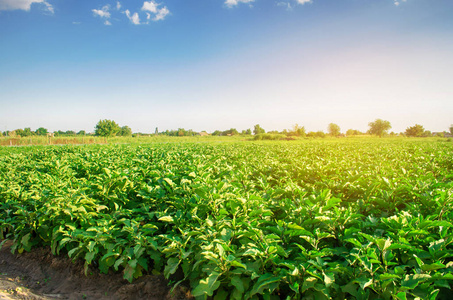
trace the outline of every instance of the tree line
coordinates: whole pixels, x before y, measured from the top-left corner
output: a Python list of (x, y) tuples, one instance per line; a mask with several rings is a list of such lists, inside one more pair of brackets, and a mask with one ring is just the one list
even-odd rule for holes
[[(369, 128), (367, 132), (363, 132), (353, 129), (348, 129), (345, 133), (341, 133), (341, 127), (334, 123), (330, 123), (327, 128), (327, 134), (323, 131), (312, 131), (306, 132), (305, 127), (295, 124), (292, 129), (285, 129), (282, 131), (267, 131), (257, 124), (251, 129), (242, 130), (241, 132), (234, 128), (222, 131), (216, 130), (210, 135), (219, 136), (232, 136), (239, 135), (261, 137), (266, 134), (265, 138), (272, 138), (272, 135), (278, 135), (290, 138), (295, 137), (323, 137), (330, 136), (334, 137), (364, 135), (364, 134), (375, 135), (381, 137), (389, 135), (393, 136), (397, 135), (411, 137), (429, 137), (434, 135), (429, 131), (424, 129), (422, 125), (416, 124), (407, 128), (404, 132), (397, 134), (389, 131), (392, 127), (390, 121), (378, 119), (368, 124)], [(63, 131), (59, 130), (52, 133), (55, 137), (78, 136), (97, 136), (106, 137), (151, 135), (148, 133), (133, 133), (129, 126), (119, 126), (115, 121), (105, 119), (98, 122), (95, 127), (94, 133), (86, 133), (83, 129), (77, 132), (73, 131)], [(11, 131), (6, 131), (2, 133), (3, 136), (16, 137), (47, 136), (49, 133), (46, 128), (41, 127), (34, 131), (29, 128), (19, 129)], [(182, 136), (209, 135), (205, 132), (197, 132), (180, 128), (176, 130), (167, 130), (160, 133), (156, 127), (154, 135)], [(453, 135), (453, 125), (451, 125), (447, 131), (436, 133), (437, 136), (446, 136)]]

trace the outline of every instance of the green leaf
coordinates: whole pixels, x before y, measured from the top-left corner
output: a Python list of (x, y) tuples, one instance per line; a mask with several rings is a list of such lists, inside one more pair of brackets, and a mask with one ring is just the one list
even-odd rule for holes
[(174, 188), (175, 184), (171, 179), (167, 178), (163, 178), (164, 181), (168, 183), (172, 188), (173, 186)]
[(220, 282), (218, 281), (217, 280), (220, 275), (219, 273), (215, 272), (213, 272), (210, 276), (202, 280), (201, 279), (199, 283), (192, 291), (192, 295), (195, 297), (206, 295), (208, 296), (212, 296), (214, 291), (220, 286)]
[(358, 299), (359, 299), (358, 294), (359, 296), (358, 288), (357, 284), (352, 281), (346, 285), (341, 287), (342, 292), (351, 294), (353, 296)]
[(240, 293), (244, 293), (244, 287), (242, 279), (238, 276), (234, 276), (232, 277), (230, 282), (232, 286), (233, 285)]
[(169, 216), (164, 216), (158, 219), (158, 221), (173, 223), (174, 221), (173, 217)]
[(123, 264), (124, 262), (124, 257), (122, 256), (116, 260), (114, 264), (115, 271), (116, 270), (118, 270), (119, 266)]
[(341, 199), (335, 198), (331, 198), (326, 201), (326, 204), (323, 208), (322, 206), (322, 211), (325, 212), (332, 208), (333, 207), (337, 206), (337, 204), (341, 203)]
[(24, 235), (21, 240), (21, 243), (26, 251), (29, 252), (31, 249), (30, 237), (31, 237), (29, 232), (28, 234)]
[(243, 264), (235, 260), (234, 260), (230, 262), (231, 266), (239, 267), (240, 268), (247, 269), (246, 265)]
[(399, 275), (387, 273), (383, 273), (385, 274), (381, 274), (379, 277), (380, 280), (384, 280), (397, 279), (402, 278)]
[(299, 288), (300, 290), (300, 286), (298, 282), (295, 282), (292, 284), (290, 284), (291, 291), (292, 290), (297, 294), (299, 294), (300, 293)]
[(436, 300), (439, 292), (441, 290), (437, 289), (435, 290), (434, 290), (430, 293), (429, 298), (429, 300)]
[(79, 246), (77, 247), (76, 247), (72, 249), (69, 251), (68, 252), (68, 256), (71, 258), (75, 258), (76, 254), (75, 254), (79, 249), (80, 251), (80, 246)]
[(324, 282), (326, 287), (329, 287), (334, 283), (335, 279), (334, 273), (326, 273), (328, 274), (324, 274)]
[(265, 289), (269, 289), (271, 284), (276, 282), (280, 282), (281, 278), (274, 276), (270, 273), (263, 274), (265, 275), (260, 276), (258, 280), (254, 285), (251, 291), (252, 296), (256, 294), (262, 294)]
[(443, 264), (439, 262), (435, 262), (437, 263), (429, 264), (425, 264), (421, 266), (421, 269), (424, 271), (431, 271), (445, 268), (447, 267)]
[(136, 269), (128, 264), (125, 266), (124, 273), (123, 271), (124, 275), (123, 278), (127, 280), (131, 283), (132, 283)]
[(144, 249), (141, 245), (136, 245), (134, 248), (134, 255), (136, 259), (140, 258), (145, 251), (145, 247)]
[(111, 170), (107, 168), (104, 168), (102, 169), (105, 174), (110, 178), (111, 178)]
[(96, 254), (95, 252), (87, 252), (85, 256), (85, 259), (88, 264), (92, 264), (91, 263), (94, 258)]
[(172, 257), (168, 259), (167, 264), (165, 267), (164, 272), (164, 277), (168, 279), (170, 275), (175, 273), (180, 263), (180, 261), (179, 259), (175, 257)]
[(355, 280), (355, 282), (357, 282), (360, 286), (362, 289), (363, 290), (369, 286), (371, 286), (373, 283), (373, 279), (371, 278), (372, 279), (368, 278), (362, 277)]
[(305, 279), (302, 286), (302, 293), (303, 293), (309, 289), (314, 287), (317, 281), (317, 278), (313, 277), (309, 277)]
[(115, 261), (115, 256), (110, 256), (106, 257), (104, 256), (99, 262), (99, 268), (102, 273), (107, 274), (110, 267), (114, 265)]
[(385, 251), (390, 247), (392, 243), (390, 239), (376, 239), (376, 243), (380, 251)]
[(221, 290), (217, 290), (216, 295), (215, 295), (213, 300), (224, 300), (228, 299), (228, 297), (229, 293), (222, 289)]
[(128, 264), (131, 268), (135, 269), (137, 265), (137, 259), (132, 259), (130, 260), (129, 260)]
[(402, 288), (409, 289), (414, 289), (421, 283), (431, 278), (431, 276), (427, 274), (417, 274), (413, 275), (406, 275), (405, 279), (402, 281), (401, 286)]

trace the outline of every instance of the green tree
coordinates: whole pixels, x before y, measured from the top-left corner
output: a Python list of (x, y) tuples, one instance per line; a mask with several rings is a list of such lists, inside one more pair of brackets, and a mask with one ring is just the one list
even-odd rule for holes
[(118, 124), (114, 121), (105, 119), (106, 120), (100, 120), (97, 124), (95, 128), (95, 135), (100, 136), (107, 137), (111, 137), (116, 135), (120, 130), (120, 128)]
[(415, 125), (407, 128), (405, 132), (405, 135), (411, 137), (420, 137), (424, 135), (425, 130), (422, 125), (416, 124)]
[(25, 127), (23, 131), (22, 132), (22, 136), (25, 137), (31, 136), (35, 133), (33, 132), (32, 132), (30, 127), (26, 128)]
[(325, 138), (326, 136), (326, 134), (322, 131), (317, 131), (315, 135), (317, 137)]
[(179, 128), (177, 132), (177, 136), (186, 136), (186, 130), (183, 128)]
[(304, 126), (300, 126), (296, 123), (293, 127), (293, 131), (288, 135), (292, 135), (304, 137), (306, 136), (306, 131)]
[(265, 133), (265, 130), (262, 128), (261, 128), (259, 124), (256, 124), (254, 127), (253, 133), (256, 135), (260, 134)]
[(359, 131), (360, 130), (349, 129), (348, 129), (346, 133), (346, 137), (347, 136), (359, 135), (364, 134)]
[(15, 136), (25, 137), (26, 135), (26, 134), (23, 129), (17, 129), (13, 131)]
[(222, 132), (222, 135), (237, 135), (240, 133), (234, 128), (232, 128), (228, 130)]
[(451, 125), (449, 129), (451, 135), (452, 134), (453, 136), (453, 125)]
[(79, 135), (86, 135), (86, 131), (85, 130), (81, 130), (76, 134)]
[(328, 131), (331, 136), (338, 137), (340, 134), (340, 126), (336, 124), (332, 123), (331, 122), (328, 126)]
[(120, 128), (119, 135), (122, 136), (132, 136), (132, 132), (131, 128), (127, 126), (124, 126)]
[(388, 130), (392, 127), (389, 121), (384, 120), (380, 119), (377, 119), (373, 122), (371, 122), (368, 124), (370, 128), (369, 130), (370, 134), (376, 135), (380, 137), (387, 133)]
[(422, 135), (422, 137), (432, 137), (432, 135), (433, 135), (431, 131), (427, 130), (425, 130)]
[(46, 136), (48, 132), (49, 131), (45, 128), (41, 127), (39, 128), (35, 131), (36, 135), (41, 136)]

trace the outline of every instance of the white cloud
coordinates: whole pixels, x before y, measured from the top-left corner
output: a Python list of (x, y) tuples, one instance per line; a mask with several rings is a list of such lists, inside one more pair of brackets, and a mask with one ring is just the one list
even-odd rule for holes
[(223, 3), (227, 6), (231, 8), (231, 7), (236, 6), (240, 3), (250, 3), (256, 1), (254, 0), (227, 0)]
[(46, 7), (48, 11), (52, 14), (54, 14), (54, 9), (52, 5), (47, 2), (44, 1), (43, 3)]
[[(395, 6), (399, 6), (401, 4), (400, 0), (394, 0), (394, 4)], [(401, 0), (402, 2), (406, 2), (406, 0)]]
[(118, 10), (122, 9), (121, 8), (121, 4), (118, 0), (116, 6), (117, 11)]
[(145, 1), (142, 7), (142, 11), (146, 11), (150, 13), (147, 13), (147, 17), (148, 21), (151, 17), (151, 13), (155, 16), (151, 19), (154, 21), (164, 20), (165, 18), (170, 12), (166, 6), (165, 6), (161, 8), (158, 7), (162, 4), (158, 3), (157, 3), (153, 0), (149, 1)]
[(28, 11), (31, 9), (31, 5), (34, 3), (42, 4), (46, 6), (46, 10), (53, 14), (54, 10), (53, 6), (46, 1), (44, 0), (0, 0), (0, 10), (24, 10)]
[(165, 17), (170, 13), (168, 9), (166, 8), (168, 7), (163, 7), (163, 8), (159, 10), (157, 14), (154, 18), (153, 20), (155, 21), (164, 20)]
[(101, 10), (95, 9), (92, 10), (95, 15), (97, 15), (102, 18), (110, 18), (109, 6), (107, 5), (103, 7), (102, 8)]
[(286, 2), (282, 1), (281, 2), (277, 2), (277, 6), (284, 7), (287, 9), (285, 10), (291, 11), (293, 8), (290, 2)]
[(145, 1), (143, 5), (142, 10), (151, 12), (156, 14), (157, 13), (159, 4), (158, 4), (152, 0), (148, 2)]
[(140, 20), (139, 16), (137, 12), (132, 15), (131, 14), (129, 10), (127, 10), (124, 12), (129, 19), (133, 24), (138, 25), (140, 24)]
[(313, 1), (311, 0), (297, 0), (297, 3), (302, 5), (306, 3), (310, 3)]
[(104, 24), (105, 25), (109, 26), (113, 24), (109, 21), (111, 15), (109, 11), (110, 7), (109, 5), (106, 5), (101, 8), (103, 9), (94, 9), (92, 10), (95, 16), (99, 16), (101, 19), (105, 19)]

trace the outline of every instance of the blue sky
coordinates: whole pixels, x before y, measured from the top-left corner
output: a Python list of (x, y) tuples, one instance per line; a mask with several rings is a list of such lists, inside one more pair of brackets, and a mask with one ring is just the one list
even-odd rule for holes
[(128, 125), (136, 132), (153, 132), (156, 127), (161, 130), (182, 128), (207, 131), (251, 128), (258, 123), (267, 130), (291, 128), (296, 123), (303, 126), (309, 131), (326, 130), (329, 123), (339, 124), (343, 132), (350, 128), (366, 131), (370, 122), (380, 118), (390, 121), (395, 132), (400, 132), (417, 123), (432, 131), (444, 131), (453, 123), (453, 0), (292, 0), (282, 1), (260, 0), (188, 0), (137, 1), (83, 0), (0, 0), (0, 131), (29, 127), (34, 130), (41, 126), (52, 130), (92, 130), (100, 119), (112, 119), (121, 125)]

